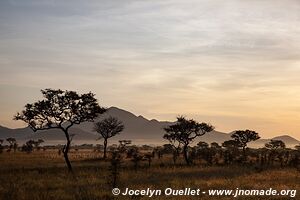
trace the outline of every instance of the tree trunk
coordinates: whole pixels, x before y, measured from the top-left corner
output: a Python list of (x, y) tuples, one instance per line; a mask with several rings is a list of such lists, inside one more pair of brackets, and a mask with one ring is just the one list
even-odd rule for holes
[(178, 154), (176, 149), (175, 151), (174, 149), (173, 154), (173, 161), (174, 165), (176, 165), (177, 157)]
[(185, 160), (187, 165), (191, 165), (190, 164), (188, 156), (188, 146), (186, 145), (185, 144), (183, 148), (184, 158)]
[(246, 150), (245, 146), (243, 146), (243, 160), (246, 161), (247, 161)]
[(107, 155), (107, 139), (104, 139), (104, 150), (103, 159), (106, 159), (107, 157), (106, 153)]
[(73, 172), (72, 166), (69, 160), (68, 155), (68, 154), (70, 147), (71, 142), (68, 132), (64, 130), (65, 135), (67, 140), (67, 144), (64, 146), (63, 151), (65, 161), (67, 165), (69, 171), (72, 172)]

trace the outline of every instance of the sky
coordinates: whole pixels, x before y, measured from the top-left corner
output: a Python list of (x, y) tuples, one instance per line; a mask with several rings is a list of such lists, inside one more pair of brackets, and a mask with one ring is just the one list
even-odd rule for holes
[(300, 140), (300, 1), (296, 0), (178, 0), (99, 0), (95, 1), (25, 0), (0, 0), (0, 125), (12, 128), (25, 127), (24, 123), (12, 120), (13, 115), (22, 110), (26, 103), (31, 103), (42, 98), (40, 90), (47, 88), (73, 90), (83, 93), (91, 91), (95, 93), (100, 105), (107, 107), (116, 106), (147, 118), (152, 119), (175, 121), (177, 115), (181, 115), (212, 124), (220, 131), (229, 132), (240, 129), (251, 129), (257, 131), (264, 138), (288, 134)]

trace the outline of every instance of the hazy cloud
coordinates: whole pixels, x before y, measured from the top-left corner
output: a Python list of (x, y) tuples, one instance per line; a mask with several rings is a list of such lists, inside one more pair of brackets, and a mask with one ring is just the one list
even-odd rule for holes
[[(224, 121), (218, 120), (220, 129), (235, 129), (233, 121), (239, 124), (252, 124), (261, 122), (257, 127), (267, 134), (272, 134), (278, 126), (269, 126), (265, 121), (277, 124), (279, 120), (284, 120), (292, 126), (283, 130), (296, 134), (297, 126), (292, 124), (298, 115), (294, 111), (299, 103), (300, 43), (300, 2), (296, 0), (283, 1), (279, 0), (227, 0), (192, 0), (188, 1), (170, 0), (158, 1), (118, 0), (114, 1), (104, 0), (98, 1), (18, 0), (0, 1), (0, 89), (13, 88), (11, 94), (2, 97), (0, 110), (6, 110), (6, 114), (0, 116), (0, 122), (10, 126), (16, 125), (8, 120), (9, 116), (15, 112), (15, 108), (27, 103), (19, 91), (30, 91), (34, 88), (39, 89), (49, 87), (87, 91), (94, 91), (105, 105), (116, 105), (147, 116), (163, 119), (166, 113), (184, 113), (196, 116), (201, 120), (202, 116), (221, 116)], [(15, 105), (7, 104), (8, 99), (15, 99)], [(226, 125), (226, 116), (230, 121), (230, 126)], [(33, 92), (34, 98), (39, 98), (38, 93)]]

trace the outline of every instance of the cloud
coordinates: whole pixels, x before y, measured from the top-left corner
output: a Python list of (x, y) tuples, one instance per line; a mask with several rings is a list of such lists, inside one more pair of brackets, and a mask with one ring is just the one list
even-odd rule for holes
[[(230, 0), (198, 0), (182, 1), (178, 0), (154, 1), (121, 0), (113, 1), (41, 1), (33, 0), (27, 1), (0, 1), (0, 86), (6, 87), (43, 88), (47, 87), (71, 89), (75, 89), (83, 92), (92, 90), (101, 98), (106, 105), (115, 105), (143, 113), (149, 113), (154, 117), (160, 118), (165, 113), (198, 113), (209, 116), (218, 115), (227, 116), (241, 117), (240, 123), (245, 124), (256, 117), (260, 119), (265, 116), (262, 121), (274, 120), (270, 113), (274, 107), (278, 108), (278, 113), (283, 113), (288, 110), (287, 121), (291, 121), (295, 115), (292, 111), (298, 102), (300, 58), (300, 3), (296, 0), (281, 1), (277, 0), (254, 1)], [(16, 91), (14, 97), (21, 100), (17, 104), (26, 104)]]

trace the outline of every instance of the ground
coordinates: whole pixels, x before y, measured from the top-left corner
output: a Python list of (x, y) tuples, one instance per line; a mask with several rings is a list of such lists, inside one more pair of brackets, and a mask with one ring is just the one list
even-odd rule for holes
[[(110, 199), (199, 199), (199, 197), (187, 196), (174, 196), (170, 197), (162, 196), (158, 196), (150, 198), (145, 196), (114, 196), (110, 193), (112, 188), (109, 182), (110, 178), (110, 174), (109, 170), (110, 162), (101, 160), (100, 161), (98, 153), (88, 150), (73, 151), (70, 156), (74, 167), (74, 174), (68, 173), (62, 156), (58, 154), (56, 150), (49, 150), (45, 151), (36, 151), (29, 154), (21, 152), (3, 152), (0, 156), (0, 199), (7, 200), (52, 200), (59, 199), (63, 200), (84, 199), (97, 199), (101, 200)], [(125, 188), (138, 189), (145, 189), (147, 188), (164, 190), (166, 188), (182, 189), (187, 187), (192, 188), (198, 188), (204, 191), (211, 189), (267, 189), (272, 188), (277, 190), (290, 189), (300, 191), (300, 172), (292, 168), (276, 168), (259, 171), (253, 166), (243, 166), (239, 165), (231, 166), (191, 166), (179, 165), (175, 167), (172, 164), (171, 158), (164, 157), (161, 159), (155, 158), (150, 167), (147, 162), (142, 162), (137, 170), (134, 169), (133, 164), (130, 160), (123, 161), (120, 173), (120, 178), (117, 184), (123, 193)], [(288, 196), (278, 196), (274, 197), (260, 196), (243, 196), (236, 199), (292, 199)], [(201, 194), (201, 199), (230, 199), (234, 199), (232, 196), (212, 196)], [(300, 199), (298, 193), (294, 199)]]

